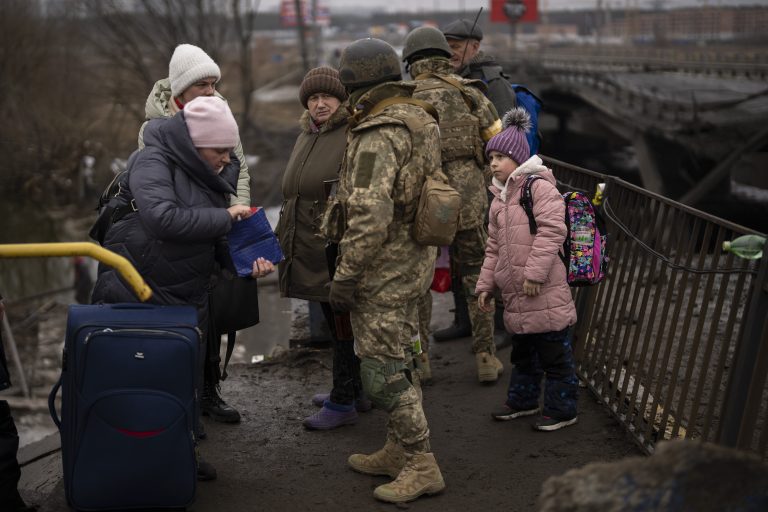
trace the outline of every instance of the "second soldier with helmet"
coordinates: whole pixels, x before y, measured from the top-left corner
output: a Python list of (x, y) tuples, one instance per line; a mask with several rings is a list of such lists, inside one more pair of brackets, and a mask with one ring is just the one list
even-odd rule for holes
[[(454, 74), (450, 61), (451, 51), (444, 35), (436, 28), (418, 27), (407, 35), (402, 57), (416, 86), (413, 96), (434, 106), (439, 116), (442, 168), (450, 185), (461, 194), (462, 204), (457, 232), (449, 251), (456, 275), (462, 276), (459, 285), (467, 301), (479, 382), (495, 383), (504, 367), (495, 355), (493, 314), (479, 311), (475, 288), (484, 257), (487, 234), (484, 221), (488, 206), (483, 144), (502, 129), (495, 107), (484, 95), (485, 84), (479, 80), (464, 79)], [(426, 342), (431, 312), (431, 295), (426, 291), (420, 302), (420, 320), (422, 343)]]

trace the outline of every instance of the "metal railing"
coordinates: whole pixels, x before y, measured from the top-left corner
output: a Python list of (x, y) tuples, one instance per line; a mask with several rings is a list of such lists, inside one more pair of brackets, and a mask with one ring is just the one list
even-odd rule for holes
[(549, 70), (575, 70), (609, 72), (619, 70), (630, 72), (647, 72), (670, 71), (763, 81), (768, 77), (768, 52), (761, 48), (739, 49), (742, 51), (712, 50), (653, 49), (638, 47), (579, 46), (558, 48), (548, 47), (536, 51), (522, 53), (518, 58), (533, 66), (542, 66)]
[(579, 319), (573, 331), (578, 375), (611, 411), (646, 452), (651, 453), (657, 441), (680, 438), (697, 439), (738, 447), (768, 457), (768, 256), (751, 262), (721, 251), (722, 242), (753, 231), (686, 206), (618, 179), (547, 158), (563, 190), (582, 190), (592, 195), (598, 183), (606, 183), (605, 198), (601, 211), (608, 227), (608, 270), (606, 279), (597, 286), (575, 289)]

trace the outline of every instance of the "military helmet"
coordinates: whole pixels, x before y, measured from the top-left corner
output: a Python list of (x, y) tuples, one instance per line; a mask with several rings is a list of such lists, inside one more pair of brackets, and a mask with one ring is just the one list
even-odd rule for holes
[(353, 42), (344, 49), (340, 58), (339, 69), (339, 79), (348, 90), (353, 90), (388, 81), (400, 80), (402, 77), (400, 63), (396, 52), (393, 47), (384, 41), (374, 38), (365, 38)]
[(427, 50), (436, 50), (444, 53), (446, 57), (450, 57), (452, 52), (443, 33), (436, 28), (428, 26), (423, 26), (412, 30), (407, 36), (404, 44), (403, 53), (403, 61), (407, 61), (411, 57), (419, 52)]

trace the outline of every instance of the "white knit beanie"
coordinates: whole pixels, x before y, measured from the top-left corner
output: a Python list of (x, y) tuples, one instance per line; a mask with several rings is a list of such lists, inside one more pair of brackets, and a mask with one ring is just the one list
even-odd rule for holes
[(193, 144), (197, 148), (234, 148), (239, 142), (238, 126), (227, 104), (223, 99), (213, 96), (199, 96), (186, 104), (182, 112)]
[(177, 97), (181, 95), (184, 91), (194, 83), (205, 78), (215, 77), (217, 81), (221, 78), (220, 68), (207, 53), (200, 48), (196, 46), (188, 44), (182, 44), (177, 46), (171, 58), (169, 65), (169, 77), (172, 96)]

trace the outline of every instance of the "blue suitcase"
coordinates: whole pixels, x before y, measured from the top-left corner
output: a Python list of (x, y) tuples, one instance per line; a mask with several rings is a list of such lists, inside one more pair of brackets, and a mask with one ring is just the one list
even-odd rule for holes
[[(193, 428), (197, 415), (198, 364), (201, 338), (197, 325), (196, 311), (193, 307), (138, 304), (70, 305), (60, 379), (49, 395), (49, 407), (54, 421), (60, 429), (65, 487), (68, 504), (79, 510), (94, 510), (187, 507), (193, 502), (196, 486), (196, 460)], [(60, 386), (62, 390), (61, 421), (56, 415), (54, 400)]]

